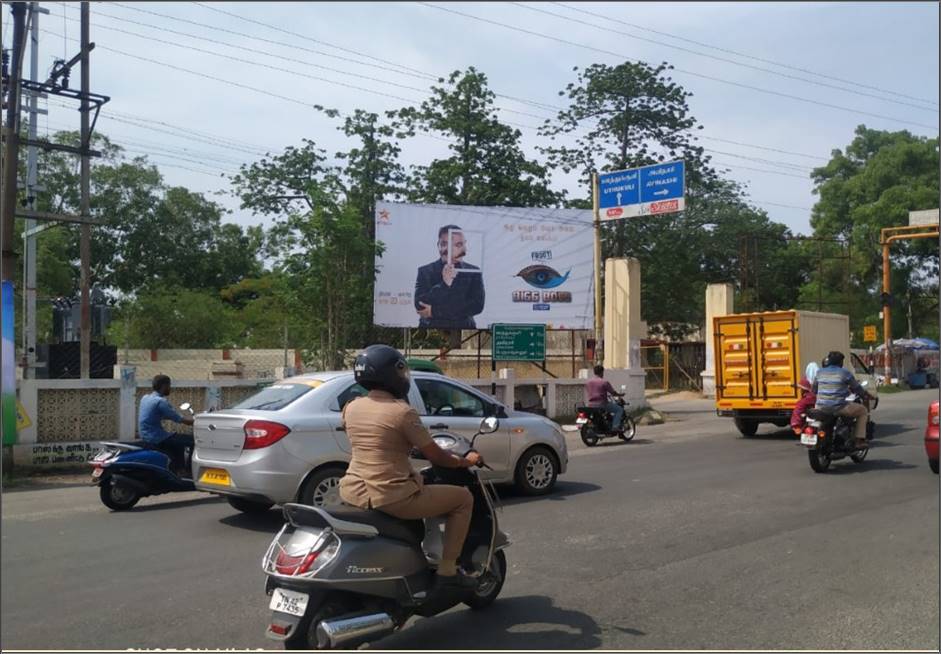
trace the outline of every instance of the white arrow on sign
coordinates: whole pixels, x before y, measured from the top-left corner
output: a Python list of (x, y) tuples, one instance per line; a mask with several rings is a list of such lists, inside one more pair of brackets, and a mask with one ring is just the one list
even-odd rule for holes
[(616, 200), (618, 205), (620, 206), (621, 204), (621, 198), (622, 194), (619, 192), (617, 193), (616, 194)]
[(662, 195), (666, 195), (670, 192), (666, 189), (662, 189), (664, 190), (657, 191), (653, 193), (653, 195), (658, 196)]

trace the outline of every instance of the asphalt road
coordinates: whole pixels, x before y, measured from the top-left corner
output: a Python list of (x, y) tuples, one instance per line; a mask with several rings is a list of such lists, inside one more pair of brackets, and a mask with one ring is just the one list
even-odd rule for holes
[[(922, 443), (927, 407), (937, 390), (885, 396), (877, 413), (877, 440), (866, 463), (838, 462), (824, 476), (812, 473), (805, 452), (789, 434), (765, 427), (756, 439), (741, 439), (728, 419), (716, 419), (706, 401), (658, 402), (677, 422), (639, 428), (635, 442), (591, 448), (573, 446), (570, 468), (552, 497), (529, 500), (506, 494), (502, 523), (515, 542), (507, 553), (511, 569), (501, 599), (486, 613), (457, 609), (432, 619), (421, 619), (377, 645), (391, 649), (686, 648), (939, 649), (939, 478), (928, 470)], [(130, 513), (112, 514), (99, 503), (96, 488), (81, 487), (7, 492), (2, 499), (2, 594), (0, 644), (4, 648), (268, 648), (274, 644), (262, 637), (268, 616), (260, 559), (281, 521), (277, 509), (262, 517), (242, 516), (214, 497), (192, 494), (147, 499)]]

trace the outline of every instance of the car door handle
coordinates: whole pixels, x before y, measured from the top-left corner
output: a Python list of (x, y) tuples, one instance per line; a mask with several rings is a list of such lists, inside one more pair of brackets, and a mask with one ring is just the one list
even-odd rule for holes
[(442, 423), (437, 423), (439, 424), (430, 425), (429, 429), (448, 429), (449, 425)]
[(335, 431), (342, 432), (346, 432), (345, 427), (341, 426), (339, 426), (335, 428)]

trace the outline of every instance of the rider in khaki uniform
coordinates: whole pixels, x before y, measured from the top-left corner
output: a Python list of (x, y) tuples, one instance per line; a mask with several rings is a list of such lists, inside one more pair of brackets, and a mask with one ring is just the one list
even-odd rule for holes
[(343, 420), (352, 448), (352, 458), (346, 474), (340, 482), (340, 497), (346, 504), (365, 509), (376, 509), (401, 519), (415, 519), (447, 515), (442, 558), (438, 568), (439, 584), (471, 587), (475, 580), (463, 576), (457, 568), (457, 561), (468, 531), (474, 499), (466, 488), (446, 485), (423, 486), (421, 476), (414, 472), (409, 461), (409, 450), (416, 447), (433, 464), (444, 467), (469, 467), (483, 463), (480, 454), (472, 451), (464, 458), (445, 451), (435, 443), (406, 398), (410, 387), (409, 369), (404, 358), (395, 348), (384, 345), (372, 345), (357, 356), (354, 366), (355, 380), (369, 391), (367, 395), (353, 400), (344, 407)]

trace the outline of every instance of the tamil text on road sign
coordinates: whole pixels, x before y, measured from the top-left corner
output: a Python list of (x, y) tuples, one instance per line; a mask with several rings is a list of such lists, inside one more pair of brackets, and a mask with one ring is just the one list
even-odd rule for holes
[(598, 174), (599, 211), (601, 221), (640, 216), (670, 213), (685, 209), (685, 165), (682, 160), (627, 170)]
[(492, 327), (492, 358), (496, 361), (544, 361), (546, 348), (546, 330), (545, 325), (495, 324)]
[(864, 325), (864, 342), (876, 342), (877, 340), (876, 325)]

